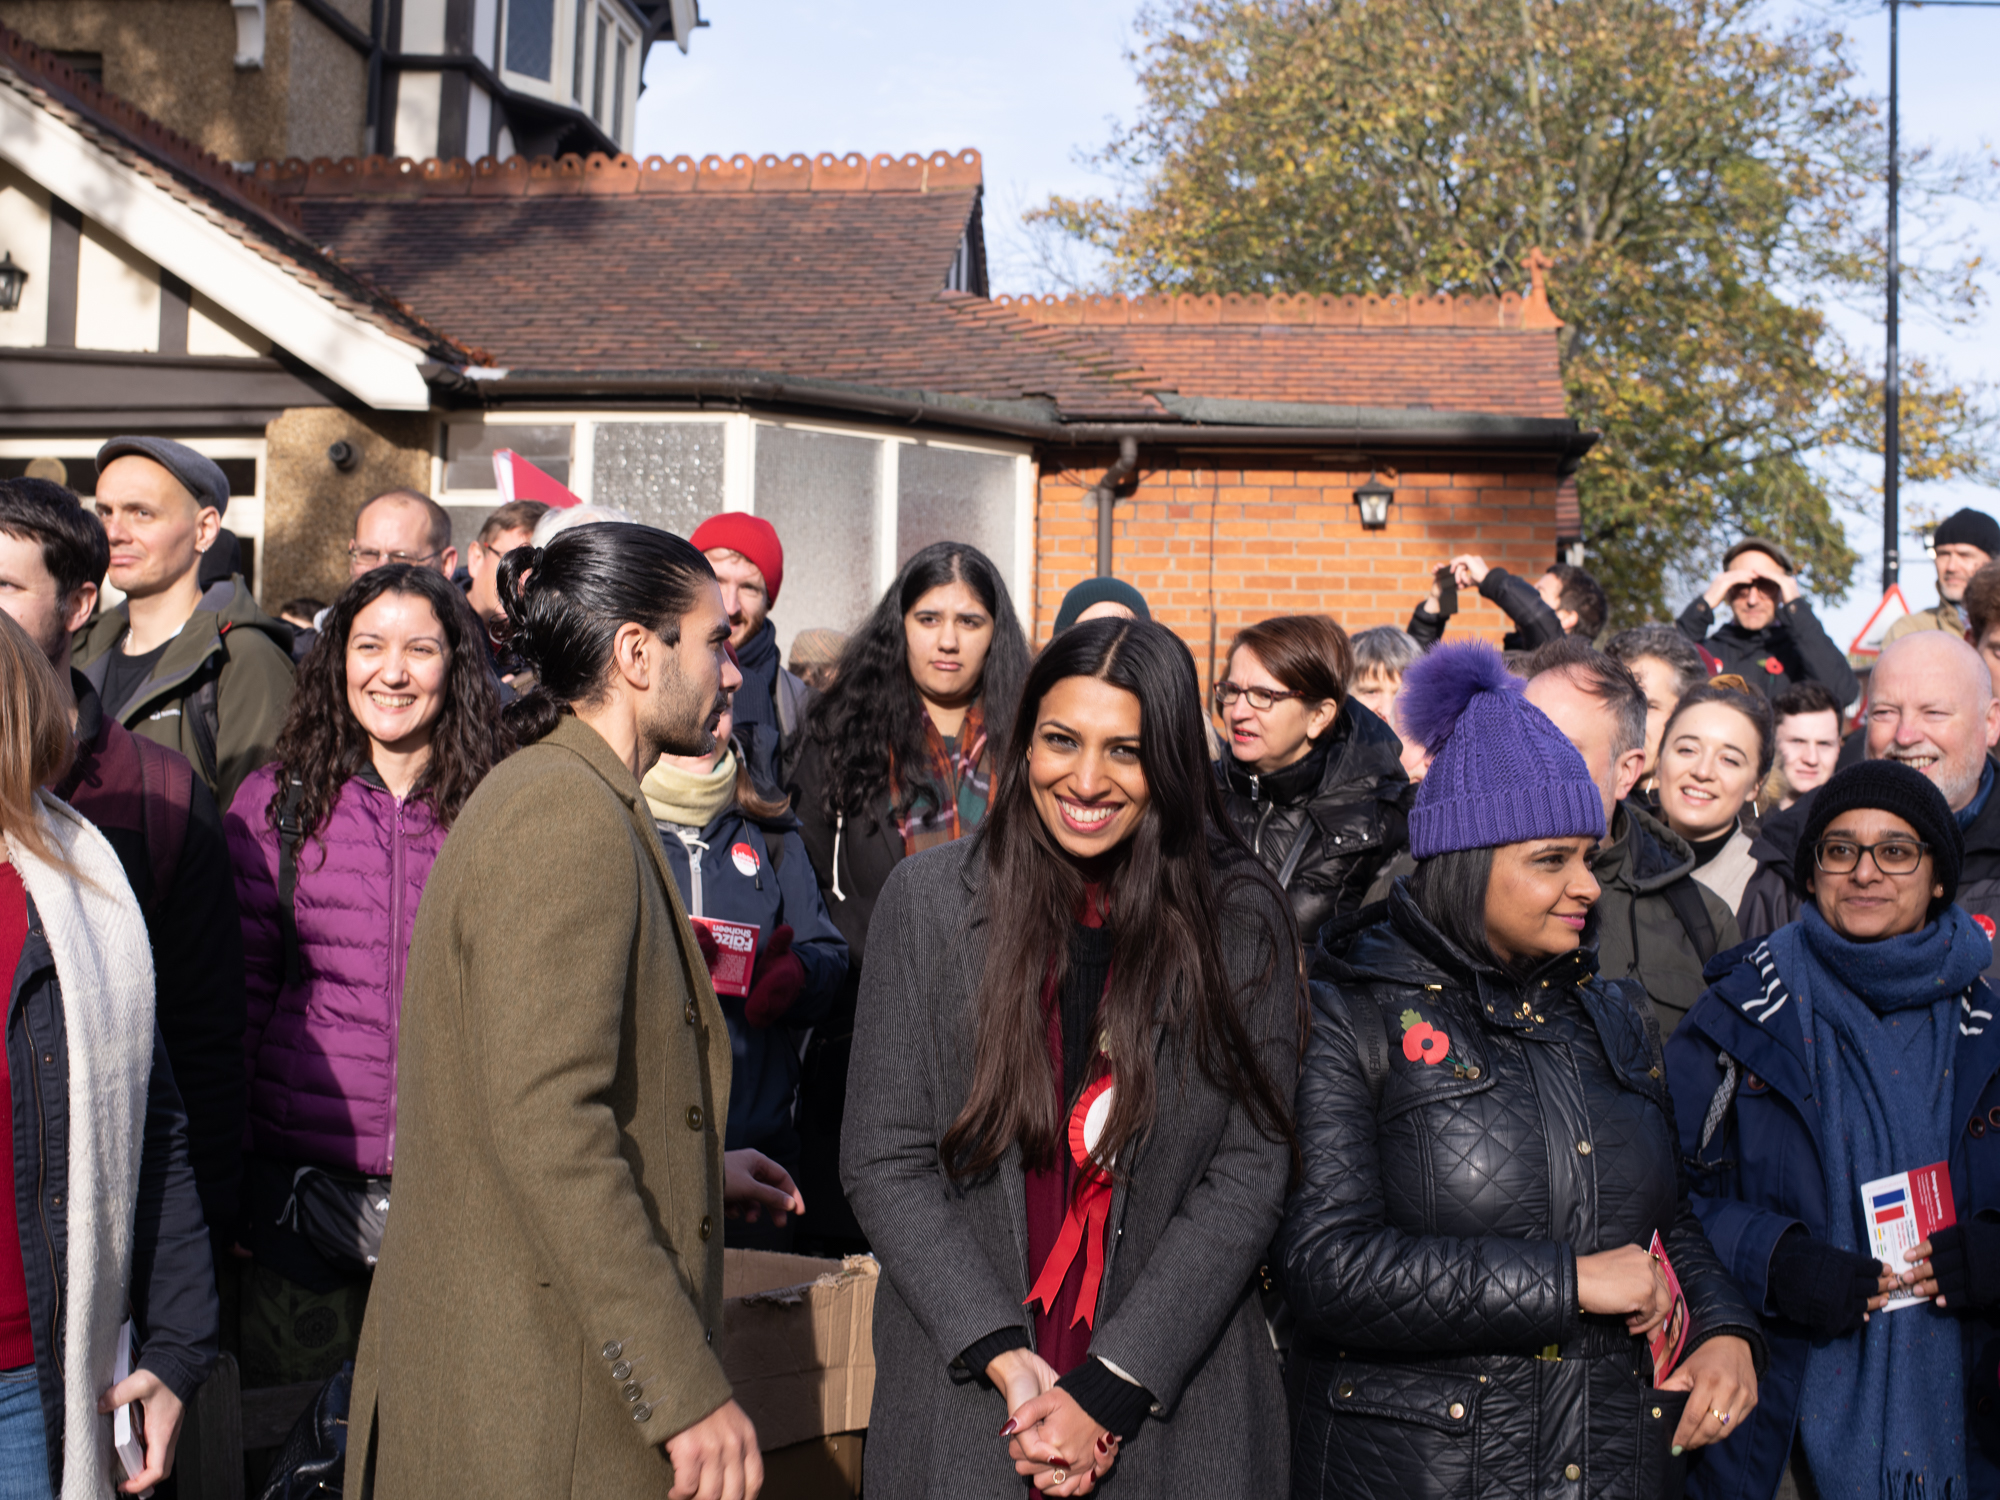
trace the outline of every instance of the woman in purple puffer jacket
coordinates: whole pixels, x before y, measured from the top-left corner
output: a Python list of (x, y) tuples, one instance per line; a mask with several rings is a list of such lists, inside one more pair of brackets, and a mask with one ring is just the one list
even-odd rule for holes
[(301, 668), (275, 762), (254, 773), (238, 791), (226, 820), (244, 932), (248, 1117), (241, 1244), (252, 1263), (244, 1280), (241, 1325), (243, 1382), (256, 1387), (324, 1379), (355, 1351), (394, 1164), (398, 1033), (408, 944), (425, 883), (454, 816), (507, 748), (482, 631), (457, 588), (434, 570), (395, 564), (366, 573), (343, 592)]

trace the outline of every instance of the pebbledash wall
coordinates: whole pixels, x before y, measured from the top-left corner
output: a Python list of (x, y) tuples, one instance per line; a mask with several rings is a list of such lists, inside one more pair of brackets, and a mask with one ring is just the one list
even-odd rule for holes
[[(1352, 494), (1372, 472), (1300, 461), (1281, 468), (1273, 458), (1246, 460), (1259, 466), (1147, 469), (1142, 458), (1138, 488), (1113, 505), (1113, 572), (1144, 592), (1158, 620), (1175, 630), (1192, 650), (1206, 686), (1225, 668), (1228, 643), (1236, 630), (1277, 613), (1325, 612), (1351, 632), (1381, 624), (1403, 625), (1429, 587), (1433, 568), (1459, 552), (1471, 551), (1532, 580), (1557, 559), (1559, 505), (1575, 506), (1572, 485), (1548, 473), (1373, 473), (1396, 492), (1386, 530), (1363, 530)], [(1037, 489), (1034, 639), (1045, 641), (1066, 590), (1097, 573), (1098, 520), (1091, 491), (1103, 470), (1061, 471), (1045, 466)], [(1466, 591), (1450, 634), (1498, 641), (1512, 627), (1499, 609)]]

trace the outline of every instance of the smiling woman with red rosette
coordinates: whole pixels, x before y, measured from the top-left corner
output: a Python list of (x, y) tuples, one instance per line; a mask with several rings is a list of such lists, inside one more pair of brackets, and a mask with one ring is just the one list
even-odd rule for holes
[(1019, 1500), (1021, 1494), (1084, 1495), (1111, 1478), (1119, 1495), (1267, 1500), (1286, 1491), (1288, 1437), (1279, 1367), (1255, 1288), (1294, 1161), (1290, 1109), (1304, 1015), (1292, 921), (1279, 889), (1228, 827), (1209, 763), (1194, 661), (1172, 632), (1144, 621), (1087, 621), (1058, 635), (1035, 662), (996, 756), (992, 804), (976, 835), (913, 855), (890, 874), (875, 912), (858, 1013), (841, 1165), (849, 1198), (884, 1268), (873, 1322), (877, 1375), (868, 1443), (869, 1500)]
[[(1294, 1500), (1546, 1495), (1641, 1500), (1676, 1492), (1685, 1451), (1726, 1438), (1756, 1404), (1757, 1321), (1721, 1267), (1685, 1194), (1656, 1022), (1638, 983), (1600, 979), (1587, 935), (1599, 890), (1589, 860), (1604, 832), (1603, 804), (1580, 754), (1522, 692), (1490, 645), (1442, 646), (1408, 672), (1399, 705), (1405, 728), (1434, 755), (1409, 817), (1415, 874), (1397, 880), (1388, 899), (1324, 929), (1311, 968), (1314, 1021), (1296, 1104), (1304, 1173), (1278, 1236), (1276, 1262), (1298, 1329), (1292, 1353)], [(1666, 1327), (1685, 1335), (1656, 1358), (1649, 1337)]]

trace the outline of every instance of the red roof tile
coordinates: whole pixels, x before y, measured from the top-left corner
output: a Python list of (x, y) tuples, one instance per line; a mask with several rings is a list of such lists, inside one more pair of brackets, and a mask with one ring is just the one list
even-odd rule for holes
[(1554, 334), (1560, 325), (1550, 312), (1537, 273), (1535, 289), (1525, 298), (1290, 297), (1027, 298), (999, 300), (1040, 324), (1074, 329), (1106, 348), (1119, 363), (1145, 371), (1147, 388), (1198, 397), (1555, 417), (1566, 415)]
[[(561, 163), (506, 164), (519, 190), (488, 195), (475, 185), (495, 167), (437, 163), (377, 176), (410, 185), (337, 195), (329, 189), (338, 169), (315, 168), (297, 205), (310, 234), (352, 267), (515, 371), (605, 374), (751, 372), (996, 400), (1048, 398), (1066, 415), (1157, 418), (1164, 414), (1114, 350), (1074, 329), (1042, 324), (1005, 305), (943, 289), (978, 202), (976, 155), (963, 156), (813, 162), (806, 187), (787, 187), (772, 169), (801, 171), (772, 157), (739, 172), (722, 163), (715, 191), (703, 188), (717, 158), (696, 168), (691, 189), (648, 191), (645, 180), (663, 169), (624, 158), (578, 162), (564, 191), (536, 193), (535, 181), (560, 181)], [(868, 172), (861, 192), (840, 181), (841, 166)], [(593, 170), (609, 191), (589, 187)]]
[(1495, 298), (1174, 297), (989, 299), (943, 291), (947, 273), (978, 208), (980, 158), (970, 151), (896, 157), (606, 157), (467, 162), (370, 159), (262, 164), (258, 180), (291, 197), (310, 234), (348, 264), (517, 373), (687, 377), (742, 372), (1001, 401), (1048, 399), (1065, 420), (1158, 420), (1169, 415), (1153, 391), (1218, 399), (1563, 417), (1553, 329), (1538, 267), (1531, 293)]

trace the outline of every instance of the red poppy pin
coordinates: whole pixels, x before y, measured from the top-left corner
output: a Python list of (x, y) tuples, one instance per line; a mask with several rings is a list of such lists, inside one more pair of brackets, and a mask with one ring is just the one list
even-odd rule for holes
[(1477, 1072), (1469, 1069), (1463, 1060), (1452, 1052), (1450, 1039), (1446, 1032), (1424, 1020), (1416, 1009), (1402, 1011), (1400, 1018), (1403, 1029), (1403, 1053), (1408, 1060), (1431, 1066), (1446, 1063), (1463, 1076), (1477, 1077)]
[(1782, 675), (1784, 671), (1783, 664), (1774, 656), (1767, 656), (1761, 664), (1764, 670), (1771, 675)]

